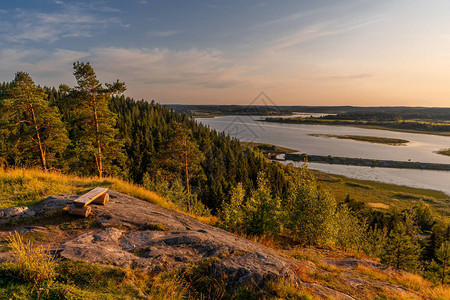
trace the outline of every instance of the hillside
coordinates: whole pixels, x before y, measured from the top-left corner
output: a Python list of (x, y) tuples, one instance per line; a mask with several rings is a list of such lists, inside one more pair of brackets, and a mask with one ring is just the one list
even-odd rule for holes
[[(0, 224), (1, 249), (0, 260), (0, 299), (19, 298), (58, 298), (83, 299), (104, 298), (108, 299), (127, 298), (148, 299), (161, 298), (241, 298), (292, 298), (303, 299), (329, 297), (337, 299), (418, 298), (444, 299), (450, 292), (448, 287), (435, 285), (419, 276), (386, 267), (369, 258), (332, 249), (317, 249), (312, 247), (282, 246), (264, 238), (260, 239), (266, 246), (208, 225), (177, 211), (173, 204), (147, 190), (116, 179), (96, 179), (24, 170), (0, 171), (3, 212)], [(32, 243), (35, 250), (40, 245), (49, 250), (54, 260), (52, 264), (53, 275), (34, 282), (20, 266), (20, 254), (13, 255), (14, 245), (7, 237), (15, 231), (19, 232), (24, 241)], [(109, 186), (111, 199), (107, 206), (93, 205), (93, 214), (85, 220), (67, 215), (66, 207), (74, 198), (74, 194), (82, 193), (98, 185)], [(28, 209), (16, 210), (17, 215), (5, 215), (6, 207), (30, 205)], [(39, 256), (34, 251), (35, 262), (39, 263)], [(214, 218), (202, 218), (207, 221), (214, 222)], [(34, 268), (33, 273), (43, 269)]]

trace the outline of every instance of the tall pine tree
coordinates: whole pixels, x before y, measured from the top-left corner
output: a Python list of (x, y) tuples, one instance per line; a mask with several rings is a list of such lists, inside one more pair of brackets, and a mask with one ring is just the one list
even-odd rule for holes
[(18, 72), (15, 77), (2, 101), (3, 118), (8, 120), (5, 130), (8, 131), (10, 140), (9, 144), (19, 149), (24, 164), (35, 164), (38, 160), (41, 167), (45, 172), (49, 167), (49, 163), (52, 163), (55, 156), (61, 155), (69, 142), (66, 130), (61, 120), (61, 117), (57, 108), (50, 105), (43, 90), (35, 85), (31, 77), (26, 73), (22, 72)]
[(71, 146), (73, 161), (72, 168), (97, 174), (100, 178), (106, 173), (110, 174), (117, 173), (118, 168), (114, 168), (114, 164), (120, 163), (123, 158), (123, 145), (121, 141), (117, 139), (118, 132), (115, 127), (117, 119), (116, 115), (110, 111), (108, 105), (113, 94), (119, 94), (125, 91), (125, 84), (118, 81), (112, 84), (105, 84), (106, 88), (99, 82), (95, 73), (89, 62), (75, 62), (73, 65), (77, 86), (70, 90), (65, 102), (72, 108), (71, 120), (69, 120), (71, 125), (71, 136), (72, 142)]

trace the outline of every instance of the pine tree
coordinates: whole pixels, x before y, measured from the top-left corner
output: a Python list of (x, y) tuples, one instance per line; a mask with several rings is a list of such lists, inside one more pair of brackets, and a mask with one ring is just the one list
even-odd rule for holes
[(400, 222), (395, 225), (395, 227), (390, 233), (382, 255), (382, 262), (390, 265), (398, 269), (404, 269), (410, 271), (415, 271), (418, 266), (418, 261), (420, 253), (420, 247), (415, 237), (408, 235), (406, 227), (403, 223)]
[(239, 231), (244, 223), (245, 213), (243, 206), (245, 194), (245, 190), (243, 188), (242, 183), (238, 183), (230, 192), (230, 200), (222, 204), (222, 208), (219, 214), (220, 218), (224, 223), (226, 229), (234, 231), (237, 230)]
[(24, 160), (38, 158), (41, 168), (46, 172), (55, 155), (60, 155), (66, 147), (69, 141), (66, 130), (61, 120), (60, 114), (56, 107), (51, 107), (43, 90), (35, 85), (28, 73), (18, 72), (10, 86), (9, 92), (3, 102), (2, 108), (8, 121), (8, 129), (10, 133), (10, 137), (15, 141), (23, 159)]
[(78, 85), (72, 89), (66, 98), (66, 102), (72, 109), (71, 121), (72, 127), (71, 134), (73, 138), (72, 148), (72, 152), (76, 157), (75, 165), (81, 166), (83, 170), (87, 168), (94, 172), (101, 178), (106, 173), (114, 173), (113, 168), (114, 161), (119, 161), (123, 160), (123, 149), (122, 141), (117, 139), (118, 132), (115, 128), (117, 116), (111, 112), (108, 106), (111, 95), (121, 93), (125, 91), (125, 84), (118, 81), (112, 84), (105, 84), (106, 88), (99, 82), (94, 71), (89, 62), (75, 62), (73, 65), (75, 77)]
[(279, 232), (280, 228), (280, 219), (281, 205), (279, 197), (272, 197), (272, 194), (268, 184), (268, 181), (264, 172), (260, 172), (258, 175), (257, 189), (252, 194), (245, 207), (247, 226), (247, 231), (250, 233), (259, 235), (266, 234), (271, 234)]
[(169, 180), (174, 180), (173, 176), (179, 174), (183, 177), (187, 193), (191, 194), (190, 185), (190, 180), (201, 172), (201, 163), (205, 158), (203, 154), (199, 149), (198, 145), (192, 138), (192, 132), (181, 124), (178, 123), (173, 126), (169, 137), (163, 145), (158, 158), (158, 165), (165, 170)]
[(436, 251), (436, 256), (438, 259), (442, 264), (441, 276), (441, 280), (442, 284), (444, 284), (447, 276), (448, 270), (448, 266), (450, 263), (450, 242), (448, 241), (447, 241), (442, 243), (440, 248)]

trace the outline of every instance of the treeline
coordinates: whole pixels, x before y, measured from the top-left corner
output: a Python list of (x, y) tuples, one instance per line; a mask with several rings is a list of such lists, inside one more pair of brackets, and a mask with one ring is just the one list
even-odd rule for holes
[(264, 105), (251, 105), (247, 106), (235, 105), (183, 105), (169, 104), (168, 107), (175, 110), (176, 112), (183, 113), (190, 115), (208, 114), (211, 115), (289, 115), (293, 113), (290, 110), (283, 107)]
[[(347, 250), (360, 251), (381, 257), (383, 262), (392, 266), (418, 272), (426, 272), (445, 281), (450, 253), (449, 244), (450, 232), (449, 225), (435, 218), (428, 207), (423, 205), (407, 211), (384, 213), (377, 212), (349, 198), (339, 204), (330, 193), (322, 189), (306, 168), (300, 169), (268, 161), (259, 150), (244, 146), (238, 141), (198, 123), (184, 113), (178, 113), (154, 102), (138, 101), (120, 95), (125, 89), (124, 83), (101, 84), (89, 63), (76, 62), (73, 69), (77, 84), (74, 88), (62, 85), (57, 89), (36, 86), (28, 74), (19, 71), (12, 82), (2, 84), (0, 90), (0, 146), (1, 162), (4, 167), (40, 167), (44, 170), (57, 170), (61, 172), (103, 177), (116, 176), (146, 186), (172, 201), (185, 211), (198, 215), (216, 214), (220, 219), (220, 225), (229, 230), (252, 235), (268, 236), (290, 243), (342, 248)], [(430, 235), (421, 239), (419, 233)]]
[(335, 115), (330, 115), (322, 117), (325, 119), (338, 120), (355, 120), (378, 121), (390, 121), (413, 120), (430, 120), (450, 121), (450, 108), (409, 108), (395, 109), (391, 108), (386, 110), (368, 111), (361, 111), (340, 113)]

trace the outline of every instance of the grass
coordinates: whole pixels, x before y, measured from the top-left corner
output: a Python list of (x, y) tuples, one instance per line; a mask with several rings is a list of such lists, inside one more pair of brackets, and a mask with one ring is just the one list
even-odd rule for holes
[(104, 187), (144, 200), (162, 207), (183, 213), (195, 218), (204, 223), (209, 224), (213, 224), (218, 221), (214, 216), (202, 217), (193, 215), (182, 211), (173, 203), (151, 191), (141, 186), (127, 182), (117, 178), (82, 177), (73, 175), (62, 174), (57, 172), (46, 172), (36, 169), (0, 169), (0, 209), (16, 206), (32, 206), (48, 196), (60, 194), (83, 194), (91, 189), (99, 186)]
[(320, 185), (330, 191), (335, 197), (338, 202), (344, 201), (348, 194), (354, 200), (364, 202), (370, 206), (376, 204), (374, 208), (383, 210), (388, 206), (392, 208), (397, 208), (400, 210), (413, 207), (418, 204), (422, 200), (429, 205), (437, 213), (446, 218), (450, 218), (450, 208), (448, 204), (450, 197), (444, 193), (439, 191), (402, 186), (366, 180), (361, 180), (350, 178), (340, 175), (330, 174), (314, 170), (311, 170)]
[(364, 266), (359, 265), (357, 269), (359, 273), (363, 274), (369, 277), (369, 278), (385, 282), (396, 284), (401, 286), (408, 290), (418, 293), (424, 297), (430, 299), (448, 299), (448, 295), (450, 295), (450, 286), (446, 285), (436, 285), (418, 275), (404, 272), (395, 271), (391, 269), (385, 270), (380, 270), (376, 268)]
[(443, 155), (450, 156), (450, 148), (446, 149), (442, 149), (436, 152), (439, 154)]
[(15, 263), (13, 265), (22, 280), (36, 284), (46, 281), (53, 280), (55, 273), (55, 264), (52, 256), (49, 255), (47, 250), (42, 246), (38, 246), (34, 245), (30, 242), (24, 242), (19, 234), (15, 234), (8, 237), (9, 245), (15, 259)]
[(100, 179), (96, 177), (81, 177), (73, 175), (67, 175), (55, 172), (45, 172), (35, 169), (12, 169), (0, 170), (0, 208), (6, 208), (14, 206), (27, 206), (35, 204), (47, 196), (58, 194), (82, 194), (95, 187), (102, 186), (133, 196), (170, 209), (176, 209), (175, 205), (154, 193), (144, 188), (124, 181), (116, 178), (106, 178)]
[(348, 139), (358, 141), (373, 143), (384, 144), (396, 146), (404, 145), (409, 142), (408, 140), (392, 138), (380, 137), (372, 136), (350, 135), (339, 135), (319, 134), (309, 134), (310, 136), (321, 137), (333, 138), (342, 139)]

